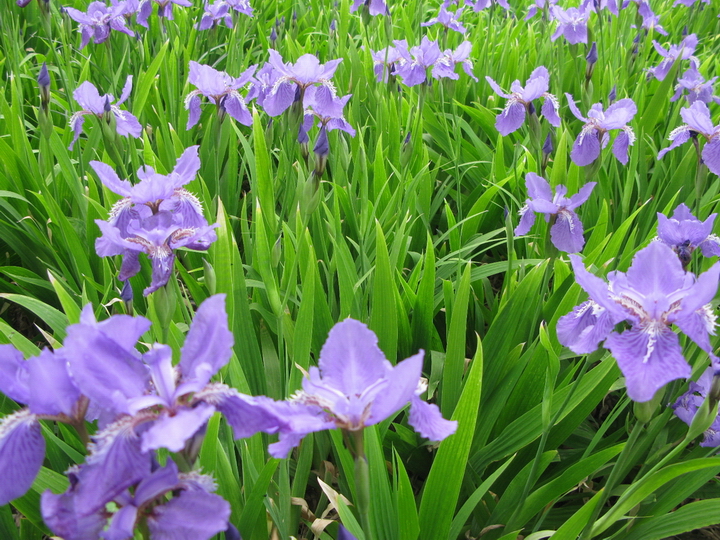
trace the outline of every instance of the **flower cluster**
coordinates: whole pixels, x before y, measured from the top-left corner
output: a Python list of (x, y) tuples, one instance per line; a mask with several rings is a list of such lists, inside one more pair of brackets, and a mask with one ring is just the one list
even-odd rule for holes
[(695, 49), (698, 43), (698, 37), (694, 34), (690, 34), (684, 38), (680, 44), (676, 45), (672, 45), (667, 49), (661, 46), (657, 41), (653, 40), (653, 44), (657, 52), (664, 58), (659, 65), (648, 69), (648, 75), (653, 76), (660, 81), (665, 79), (674, 63), (679, 60), (691, 59), (695, 65), (699, 63), (693, 55)]
[(387, 81), (391, 77), (400, 76), (405, 86), (414, 86), (429, 82), (428, 75), (428, 70), (434, 79), (448, 78), (456, 80), (460, 77), (454, 70), (459, 63), (467, 75), (477, 81), (472, 71), (473, 64), (469, 57), (473, 45), (468, 40), (461, 43), (455, 50), (447, 49), (442, 52), (436, 42), (423, 37), (419, 46), (408, 48), (407, 40), (395, 40), (393, 46), (372, 53), (377, 81)]
[(89, 4), (86, 12), (84, 13), (74, 8), (68, 7), (65, 9), (69, 17), (79, 23), (79, 28), (82, 38), (81, 45), (81, 49), (85, 47), (89, 42), (92, 37), (94, 44), (104, 43), (109, 37), (111, 30), (121, 32), (134, 37), (134, 32), (126, 26), (125, 19), (125, 15), (127, 11), (127, 4), (122, 4), (107, 6), (102, 2), (98, 1), (94, 1)]
[(144, 167), (137, 172), (141, 182), (133, 186), (129, 181), (120, 179), (111, 167), (101, 162), (91, 161), (91, 165), (106, 188), (124, 197), (113, 206), (108, 221), (95, 220), (103, 234), (96, 242), (96, 250), (99, 256), (124, 255), (119, 277), (123, 282), (140, 271), (139, 254), (143, 251), (153, 261), (152, 284), (143, 293), (148, 295), (166, 284), (171, 276), (175, 257), (174, 250), (181, 247), (205, 251), (216, 238), (215, 225), (209, 226), (202, 212), (202, 208), (197, 198), (182, 187), (193, 180), (200, 167), (198, 146), (187, 148), (178, 160), (175, 169), (168, 175), (157, 174), (152, 167)]

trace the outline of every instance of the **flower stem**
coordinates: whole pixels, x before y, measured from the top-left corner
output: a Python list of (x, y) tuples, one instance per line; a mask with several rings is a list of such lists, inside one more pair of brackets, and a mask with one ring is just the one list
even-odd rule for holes
[(360, 516), (361, 523), (365, 533), (366, 540), (373, 540), (374, 536), (372, 531), (369, 514), (370, 504), (370, 483), (368, 462), (364, 450), (364, 430), (360, 429), (352, 432), (354, 446), (355, 460), (354, 470), (356, 487), (356, 503)]

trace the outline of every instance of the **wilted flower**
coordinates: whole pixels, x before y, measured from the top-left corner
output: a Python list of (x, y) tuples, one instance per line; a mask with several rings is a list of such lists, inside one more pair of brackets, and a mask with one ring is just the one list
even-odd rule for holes
[[(697, 278), (692, 273), (686, 272), (670, 247), (661, 242), (652, 242), (637, 253), (627, 273), (616, 271), (608, 274), (608, 284), (587, 271), (579, 256), (570, 255), (577, 282), (589, 295), (590, 299), (559, 319), (557, 329), (559, 342), (578, 354), (585, 354), (595, 351), (601, 341), (616, 359), (625, 378), (629, 398), (642, 403), (651, 400), (659, 389), (672, 380), (689, 377), (692, 369), (683, 356), (678, 337), (669, 326), (674, 324), (702, 349), (712, 356), (709, 334), (714, 334), (715, 316), (709, 303), (717, 292), (720, 262)], [(629, 322), (630, 328), (620, 332), (614, 331), (615, 325), (623, 321)]]
[(188, 122), (186, 129), (193, 127), (199, 120), (201, 113), (200, 109), (201, 95), (213, 100), (217, 106), (221, 119), (226, 111), (233, 118), (242, 124), (248, 126), (252, 124), (252, 116), (247, 107), (245, 98), (237, 91), (253, 80), (256, 65), (251, 66), (237, 78), (233, 78), (226, 73), (216, 70), (210, 66), (204, 65), (191, 61), (189, 65), (189, 71), (188, 82), (198, 88), (185, 97), (185, 108), (189, 110)]
[(588, 165), (596, 160), (600, 155), (601, 149), (609, 143), (609, 131), (617, 129), (622, 130), (616, 137), (611, 151), (622, 164), (628, 164), (628, 148), (634, 144), (635, 138), (633, 130), (627, 125), (637, 112), (637, 107), (631, 98), (624, 98), (611, 105), (604, 111), (601, 103), (593, 104), (586, 119), (580, 112), (571, 94), (566, 94), (570, 108), (574, 116), (585, 123), (573, 146), (571, 153), (571, 158), (576, 165), (583, 166)]
[(466, 28), (460, 23), (459, 18), (464, 8), (460, 8), (455, 12), (451, 12), (443, 5), (441, 5), (439, 11), (438, 16), (432, 18), (426, 22), (421, 23), (421, 26), (428, 27), (438, 23), (448, 29), (453, 30), (462, 34), (466, 33)]
[(576, 8), (572, 7), (565, 10), (556, 5), (551, 7), (551, 13), (554, 20), (557, 20), (558, 25), (556, 30), (551, 37), (551, 41), (554, 41), (562, 35), (570, 44), (587, 43), (587, 25), (591, 9), (590, 7), (582, 8), (584, 7)]
[(535, 222), (535, 213), (544, 214), (546, 222), (552, 220), (550, 231), (552, 243), (558, 250), (569, 253), (580, 252), (584, 246), (583, 227), (582, 223), (574, 210), (586, 201), (597, 183), (593, 182), (585, 184), (576, 195), (566, 198), (567, 188), (563, 185), (557, 185), (554, 197), (548, 181), (534, 173), (527, 173), (526, 178), (526, 186), (529, 197), (520, 212), (520, 222), (514, 232), (515, 236), (521, 236), (527, 234)]
[(558, 115), (558, 102), (556, 97), (548, 92), (549, 86), (549, 72), (544, 66), (540, 66), (532, 72), (524, 87), (520, 86), (519, 80), (515, 80), (511, 86), (511, 94), (505, 93), (493, 79), (486, 75), (486, 79), (495, 92), (502, 97), (509, 99), (505, 109), (496, 117), (496, 127), (501, 134), (505, 136), (519, 129), (525, 121), (526, 112), (533, 113), (532, 101), (541, 97), (544, 99), (541, 112), (554, 127), (560, 127), (560, 119)]
[(694, 217), (687, 206), (683, 203), (678, 206), (670, 218), (661, 213), (657, 213), (658, 221), (658, 238), (676, 252), (684, 268), (689, 264), (693, 252), (696, 248), (700, 248), (704, 256), (708, 257), (715, 256), (720, 256), (720, 239), (712, 233), (713, 224), (717, 214), (712, 213), (703, 223)]
[(106, 107), (115, 120), (117, 134), (124, 136), (132, 136), (138, 139), (141, 135), (142, 127), (136, 117), (129, 112), (121, 110), (119, 106), (127, 100), (132, 90), (132, 76), (128, 76), (120, 98), (115, 102), (115, 98), (110, 94), (100, 96), (96, 87), (88, 81), (83, 82), (73, 93), (73, 97), (83, 109), (73, 114), (70, 120), (70, 126), (74, 133), (73, 139), (69, 147), (70, 151), (81, 134), (85, 115), (92, 114), (102, 120), (106, 120)]
[(353, 432), (378, 423), (399, 412), (409, 401), (410, 405), (409, 423), (423, 436), (435, 440), (441, 440), (455, 432), (457, 423), (443, 419), (437, 406), (420, 400), (419, 395), (427, 389), (421, 377), (424, 352), (420, 352), (394, 366), (387, 360), (377, 345), (377, 336), (363, 324), (350, 318), (333, 326), (320, 354), (319, 367), (311, 367), (307, 378), (303, 379), (302, 390), (285, 402), (265, 402), (263, 406), (277, 415), (278, 420), (285, 423), (279, 428), (280, 440), (268, 447), (273, 457), (284, 457), (308, 433), (328, 429), (338, 428)]
[(662, 158), (667, 152), (690, 140), (691, 136), (703, 136), (706, 140), (701, 153), (703, 162), (713, 174), (720, 175), (720, 130), (720, 126), (713, 126), (709, 110), (706, 104), (698, 100), (688, 107), (681, 109), (680, 114), (686, 124), (677, 128), (671, 132), (668, 138), (672, 142), (670, 146), (661, 150), (658, 154), (658, 159)]
[(698, 42), (697, 36), (693, 33), (684, 38), (682, 42), (678, 45), (670, 45), (669, 50), (662, 47), (657, 41), (653, 40), (653, 44), (656, 50), (665, 59), (657, 66), (652, 68), (648, 68), (648, 73), (660, 81), (664, 80), (674, 63), (678, 60), (692, 59), (695, 63), (699, 63), (693, 54)]
[(109, 38), (111, 30), (118, 31), (134, 37), (133, 31), (128, 28), (125, 23), (124, 14), (125, 10), (124, 6), (106, 6), (104, 2), (96, 1), (90, 3), (86, 13), (70, 7), (65, 8), (68, 16), (80, 24), (80, 29), (82, 37), (81, 45), (81, 49), (87, 45), (91, 37), (96, 45), (105, 41)]
[(699, 72), (696, 64), (692, 62), (690, 67), (682, 76), (678, 78), (678, 83), (675, 88), (675, 93), (670, 101), (676, 101), (687, 92), (686, 98), (690, 106), (696, 101), (701, 101), (708, 105), (712, 100), (716, 103), (720, 103), (720, 98), (713, 95), (713, 86), (718, 77), (714, 77), (710, 80), (706, 81)]

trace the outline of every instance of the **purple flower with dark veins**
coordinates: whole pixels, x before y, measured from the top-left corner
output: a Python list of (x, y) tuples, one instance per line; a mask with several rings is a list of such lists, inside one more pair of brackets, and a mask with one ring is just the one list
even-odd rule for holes
[(279, 116), (294, 103), (298, 102), (302, 104), (305, 92), (310, 86), (318, 85), (325, 86), (334, 93), (335, 91), (331, 79), (342, 59), (333, 60), (322, 65), (313, 54), (306, 54), (300, 57), (295, 64), (284, 63), (280, 54), (273, 49), (269, 49), (270, 60), (269, 64), (275, 73), (273, 86), (264, 96), (262, 105), (267, 113), (272, 117)]
[(264, 402), (267, 410), (274, 412), (279, 420), (286, 423), (279, 428), (280, 440), (269, 447), (271, 456), (282, 458), (306, 435), (316, 431), (338, 428), (349, 431), (358, 431), (391, 417), (410, 402), (409, 424), (423, 436), (435, 440), (442, 440), (456, 431), (457, 422), (443, 419), (437, 406), (423, 401), (419, 397), (427, 388), (421, 376), (424, 351), (392, 366), (378, 347), (376, 335), (363, 324), (353, 319), (346, 319), (333, 327), (321, 351), (318, 367), (311, 367), (308, 375), (303, 381), (301, 390), (286, 402)]
[[(192, 7), (192, 2), (189, 0), (154, 0), (154, 1), (158, 6), (157, 17), (166, 18), (169, 20), (173, 20), (173, 5), (178, 5), (182, 7)], [(147, 28), (148, 24), (147, 22), (152, 12), (153, 0), (147, 0), (143, 0), (140, 5), (137, 17), (137, 23)]]
[(421, 39), (421, 44), (408, 49), (406, 40), (395, 40), (394, 44), (398, 53), (401, 57), (396, 63), (396, 74), (402, 78), (405, 85), (410, 86), (415, 86), (427, 82), (427, 70), (432, 67), (440, 57), (441, 52), (436, 42), (429, 40), (426, 36)]
[(83, 82), (73, 93), (73, 97), (83, 109), (73, 114), (70, 120), (70, 126), (74, 133), (73, 139), (69, 147), (70, 151), (81, 134), (85, 115), (91, 114), (96, 116), (102, 121), (107, 121), (106, 110), (114, 117), (116, 124), (116, 130), (119, 135), (140, 138), (142, 131), (142, 127), (136, 117), (129, 112), (120, 109), (119, 106), (127, 100), (132, 90), (132, 76), (128, 76), (120, 98), (115, 103), (115, 98), (110, 94), (100, 96), (96, 87), (88, 81)]
[(568, 253), (576, 253), (581, 251), (585, 242), (583, 235), (584, 230), (582, 223), (574, 210), (586, 201), (597, 183), (593, 182), (585, 184), (576, 195), (566, 198), (567, 188), (563, 185), (557, 185), (554, 196), (547, 180), (534, 173), (527, 173), (526, 178), (526, 186), (529, 197), (520, 212), (520, 222), (514, 232), (515, 236), (522, 236), (528, 233), (535, 221), (535, 213), (544, 214), (546, 222), (552, 220), (550, 232), (553, 245), (559, 250)]
[[(578, 354), (587, 354), (596, 350), (601, 341), (611, 352), (624, 376), (628, 395), (633, 401), (644, 402), (651, 400), (659, 389), (672, 380), (689, 377), (692, 369), (683, 356), (678, 336), (669, 326), (674, 324), (714, 360), (709, 335), (714, 334), (715, 316), (709, 303), (716, 294), (720, 273), (720, 262), (696, 278), (692, 273), (684, 271), (680, 261), (671, 248), (661, 242), (655, 241), (637, 253), (627, 273), (616, 271), (609, 273), (607, 283), (587, 271), (578, 255), (570, 255), (577, 282), (589, 295), (590, 299), (559, 319), (557, 329), (559, 342)], [(614, 330), (615, 325), (624, 321), (631, 327), (620, 332)]]
[(205, 30), (213, 28), (222, 23), (223, 23), (229, 28), (233, 27), (232, 17), (229, 13), (229, 5), (223, 0), (217, 0), (214, 4), (206, 3), (205, 5), (204, 12), (200, 22), (197, 27), (200, 30)]
[(146, 296), (166, 284), (172, 272), (175, 257), (174, 250), (181, 247), (196, 250), (206, 250), (216, 238), (215, 225), (209, 226), (203, 215), (200, 203), (196, 197), (182, 187), (194, 179), (199, 168), (198, 147), (194, 146), (186, 150), (178, 160), (175, 168), (168, 176), (158, 174), (150, 167), (141, 168), (137, 173), (142, 182), (134, 186), (125, 180), (120, 180), (114, 170), (104, 163), (95, 161), (90, 163), (105, 186), (124, 197), (113, 206), (108, 221), (95, 220), (104, 235), (96, 240), (96, 250), (99, 256), (124, 255), (118, 280), (124, 281), (138, 273), (140, 267), (138, 256), (142, 251), (151, 258), (153, 265), (152, 284), (143, 292)]
[(664, 59), (658, 66), (647, 69), (649, 75), (653, 76), (660, 81), (664, 80), (674, 63), (679, 60), (691, 59), (696, 64), (700, 63), (693, 55), (698, 39), (695, 34), (690, 34), (684, 38), (680, 44), (676, 45), (670, 45), (669, 50), (662, 47), (657, 41), (653, 40), (653, 44), (656, 50)]
[(89, 42), (91, 37), (95, 44), (103, 43), (109, 38), (111, 30), (118, 31), (134, 37), (134, 32), (126, 26), (124, 16), (125, 10), (125, 6), (106, 6), (104, 2), (96, 1), (90, 3), (86, 13), (70, 7), (65, 8), (68, 16), (80, 24), (80, 30), (82, 38), (81, 45), (81, 49), (85, 47)]
[(252, 116), (247, 107), (245, 98), (237, 91), (252, 81), (256, 65), (251, 66), (237, 78), (233, 78), (226, 73), (216, 70), (210, 66), (204, 65), (191, 61), (189, 65), (189, 71), (188, 82), (198, 88), (185, 97), (185, 108), (189, 110), (188, 122), (186, 129), (192, 128), (199, 120), (201, 113), (200, 109), (201, 95), (213, 100), (218, 108), (218, 113), (222, 119), (225, 112), (242, 124), (248, 126), (252, 125)]
[(472, 73), (473, 63), (469, 58), (472, 48), (472, 44), (468, 41), (464, 41), (454, 51), (450, 49), (445, 50), (432, 67), (432, 75), (434, 79), (449, 78), (453, 80), (458, 80), (459, 76), (455, 71), (456, 65), (461, 64), (465, 73), (477, 82), (477, 77)]
[(495, 92), (502, 97), (509, 99), (505, 109), (496, 117), (496, 127), (502, 135), (506, 136), (520, 128), (525, 120), (526, 112), (533, 114), (534, 108), (532, 102), (540, 97), (544, 99), (541, 112), (554, 127), (560, 127), (560, 119), (558, 115), (558, 102), (556, 97), (548, 92), (549, 86), (549, 72), (544, 66), (540, 66), (532, 72), (524, 87), (521, 86), (519, 80), (515, 80), (511, 85), (511, 94), (506, 94), (493, 79), (486, 75), (486, 79)]
[(658, 238), (676, 252), (684, 268), (688, 266), (694, 250), (699, 247), (705, 257), (720, 256), (720, 238), (712, 233), (713, 225), (717, 214), (713, 212), (703, 223), (694, 217), (687, 206), (683, 202), (675, 210), (670, 219), (661, 213), (657, 212), (658, 222)]
[(459, 20), (459, 18), (464, 8), (460, 8), (455, 12), (451, 12), (443, 5), (441, 5), (439, 11), (438, 16), (432, 18), (426, 22), (421, 23), (421, 26), (428, 27), (438, 23), (448, 29), (464, 34), (466, 29)]
[(551, 41), (555, 41), (562, 35), (570, 44), (587, 43), (587, 25), (591, 9), (588, 7), (573, 8), (563, 9), (556, 5), (551, 8), (552, 18), (557, 21), (558, 25), (556, 30), (551, 37)]
[(668, 138), (671, 142), (670, 146), (661, 150), (658, 154), (658, 159), (662, 158), (666, 153), (691, 139), (692, 136), (703, 136), (706, 140), (701, 153), (702, 161), (715, 175), (720, 175), (720, 125), (714, 127), (706, 104), (698, 100), (688, 107), (681, 109), (680, 114), (686, 124), (675, 129), (671, 132)]
[[(690, 381), (688, 387), (688, 391), (679, 397), (675, 403), (671, 406), (676, 416), (690, 427), (696, 414), (705, 400), (712, 387), (715, 374), (715, 367), (712, 366), (707, 368), (696, 382)], [(709, 428), (705, 431), (703, 440), (700, 444), (701, 447), (715, 447), (720, 446), (720, 414), (716, 418)], [(720, 413), (720, 406), (716, 412)]]
[(592, 105), (587, 118), (582, 115), (577, 107), (573, 98), (570, 94), (566, 94), (570, 108), (574, 116), (585, 123), (573, 146), (571, 153), (571, 158), (576, 165), (583, 166), (588, 165), (596, 160), (600, 155), (601, 151), (609, 142), (609, 131), (618, 129), (622, 131), (617, 135), (613, 144), (612, 151), (616, 158), (624, 165), (629, 161), (628, 148), (634, 144), (635, 138), (633, 130), (627, 125), (637, 112), (637, 107), (631, 98), (624, 98), (612, 104), (604, 111), (601, 102)]
[(685, 96), (690, 106), (696, 101), (701, 101), (708, 105), (712, 100), (716, 103), (720, 103), (720, 98), (713, 95), (713, 86), (718, 77), (714, 77), (710, 80), (706, 81), (699, 72), (696, 64), (692, 62), (690, 67), (682, 76), (678, 78), (678, 83), (675, 88), (675, 93), (670, 101), (676, 101), (687, 92)]

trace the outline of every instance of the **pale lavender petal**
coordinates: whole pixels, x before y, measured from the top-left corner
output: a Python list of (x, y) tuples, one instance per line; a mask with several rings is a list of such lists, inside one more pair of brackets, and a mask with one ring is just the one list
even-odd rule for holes
[(0, 484), (0, 506), (4, 505), (13, 500), (25, 494), (30, 488), (43, 462), (45, 455), (45, 441), (42, 435), (40, 425), (35, 416), (25, 408), (6, 417), (0, 421), (0, 476), (2, 480)]
[(147, 520), (152, 540), (208, 540), (215, 535), (227, 529), (230, 515), (230, 504), (220, 496), (199, 490), (186, 490), (166, 503), (155, 507)]
[(269, 116), (274, 117), (278, 116), (290, 107), (295, 100), (297, 85), (290, 81), (277, 82), (271, 92), (265, 98), (263, 102), (263, 107), (265, 111)]
[(579, 135), (574, 144), (571, 153), (571, 158), (574, 163), (579, 166), (585, 166), (590, 164), (596, 160), (600, 155), (600, 143), (597, 132), (593, 129), (587, 133), (583, 132)]
[(121, 180), (113, 168), (103, 162), (97, 161), (90, 161), (91, 166), (103, 184), (104, 185), (113, 192), (124, 197), (130, 196), (132, 192), (132, 184), (127, 180)]
[(572, 95), (568, 93), (565, 94), (569, 106), (572, 113), (576, 118), (586, 123), (588, 122), (588, 119), (583, 116), (578, 108)]
[(547, 119), (549, 123), (555, 127), (559, 127), (561, 124), (561, 120), (558, 114), (558, 106), (557, 99), (553, 96), (546, 93), (541, 110), (542, 115)]
[(614, 129), (621, 129), (634, 117), (637, 112), (637, 107), (632, 99), (628, 98), (624, 98), (610, 105), (604, 114), (605, 116), (601, 123), (602, 127), (607, 130)]
[(100, 96), (96, 87), (88, 81), (84, 81), (73, 93), (73, 97), (83, 109), (96, 115), (102, 115), (104, 111), (105, 100), (105, 96)]
[(128, 504), (115, 513), (110, 520), (108, 528), (102, 532), (102, 536), (103, 540), (131, 540), (134, 536), (135, 525), (138, 515), (138, 508), (132, 504)]
[(527, 234), (530, 230), (534, 224), (536, 218), (535, 213), (527, 204), (520, 211), (520, 221), (518, 225), (514, 231), (514, 236), (522, 236)]
[(547, 68), (540, 66), (533, 71), (527, 81), (522, 94), (522, 100), (526, 102), (532, 101), (540, 97), (548, 91), (549, 87), (549, 74)]
[(550, 231), (552, 244), (559, 250), (568, 253), (576, 253), (582, 251), (585, 242), (583, 235), (583, 227), (582, 223), (576, 214), (571, 210), (564, 209), (557, 213), (556, 223), (551, 227)]
[(657, 391), (670, 381), (691, 376), (692, 369), (683, 356), (677, 335), (662, 323), (653, 323), (647, 328), (635, 327), (620, 334), (612, 332), (603, 345), (609, 349), (618, 362), (618, 366), (625, 377), (628, 396), (634, 401), (643, 402), (651, 400)]
[(61, 494), (55, 494), (47, 490), (41, 495), (41, 509), (44, 522), (51, 530), (55, 534), (69, 540), (98, 540), (99, 535), (108, 522), (103, 512), (87, 512), (82, 508), (76, 508), (76, 499), (72, 491)]
[(183, 407), (174, 411), (174, 415), (162, 414), (142, 436), (141, 452), (162, 448), (166, 448), (173, 452), (179, 452), (184, 448), (186, 441), (196, 434), (215, 412), (215, 407), (204, 403), (199, 403), (194, 408)]
[(684, 126), (684, 128), (679, 128), (671, 133), (670, 137), (671, 145), (666, 148), (660, 150), (658, 154), (658, 159), (660, 159), (667, 153), (671, 150), (678, 147), (686, 142), (690, 139), (690, 132), (688, 126)]
[(720, 176), (720, 137), (715, 137), (706, 143), (703, 149), (702, 154), (703, 163), (707, 166), (710, 172)]
[(0, 392), (12, 399), (18, 402), (27, 404), (30, 398), (30, 379), (28, 370), (28, 366), (21, 352), (17, 350), (14, 346), (8, 344), (4, 344), (0, 346)]
[(124, 136), (131, 136), (135, 138), (140, 138), (142, 133), (142, 127), (137, 118), (129, 112), (120, 110), (113, 106), (113, 110), (116, 120), (116, 130), (119, 135)]
[(544, 178), (532, 172), (526, 174), (525, 182), (528, 196), (535, 201), (538, 200), (553, 201), (553, 193), (548, 181)]
[(714, 133), (714, 128), (711, 119), (710, 112), (706, 104), (701, 101), (696, 101), (689, 107), (681, 109), (680, 114), (686, 124), (692, 129), (709, 137)]
[(588, 354), (596, 351), (600, 343), (605, 340), (614, 328), (615, 324), (610, 313), (593, 301), (589, 300), (572, 309), (574, 310), (558, 320), (556, 327), (556, 332), (560, 343), (578, 354)]
[(485, 77), (485, 78), (496, 94), (500, 95), (500, 96), (508, 99), (512, 98), (512, 96), (504, 92), (500, 87), (493, 79), (488, 76)]
[(30, 387), (30, 398), (27, 403), (30, 409), (34, 414), (51, 415), (57, 415), (63, 413), (70, 417), (73, 416), (75, 406), (80, 396), (80, 392), (71, 379), (67, 367), (67, 361), (63, 355), (63, 349), (59, 349), (55, 354), (45, 348), (39, 356), (31, 358), (27, 361), (28, 367), (28, 376), (33, 383)]
[(424, 353), (421, 349), (419, 353), (400, 362), (386, 374), (386, 391), (378, 393), (373, 402), (370, 410), (370, 414), (364, 425), (371, 425), (381, 422), (405, 406), (415, 394), (422, 371)]
[(246, 126), (252, 125), (253, 118), (240, 94), (233, 92), (226, 97), (223, 103), (223, 105), (230, 116), (242, 124)]
[(455, 433), (457, 426), (457, 421), (447, 420), (443, 418), (437, 405), (422, 401), (419, 397), (414, 395), (411, 400), (410, 413), (408, 423), (422, 436), (433, 441), (440, 441)]
[(628, 149), (630, 142), (630, 137), (625, 131), (621, 131), (616, 137), (612, 147), (612, 151), (615, 157), (625, 166), (629, 160)]
[(132, 90), (132, 86), (133, 76), (129, 74), (127, 78), (119, 99), (114, 105), (118, 106), (125, 102), (129, 97)]
[(214, 374), (230, 360), (234, 340), (233, 335), (228, 329), (228, 320), (225, 308), (225, 294), (217, 294), (204, 301), (197, 311), (193, 320), (181, 351), (181, 359), (178, 365), (184, 381), (193, 380), (201, 383), (201, 387), (206, 385)]
[(580, 189), (578, 193), (570, 197), (570, 203), (565, 206), (566, 208), (571, 210), (576, 208), (582, 204), (587, 201), (597, 183), (595, 182), (588, 182)]
[(524, 122), (526, 110), (525, 105), (519, 102), (511, 100), (503, 111), (496, 117), (496, 129), (499, 131), (501, 135), (506, 136), (520, 128)]
[(85, 111), (80, 112), (76, 113), (71, 117), (70, 127), (73, 132), (73, 138), (68, 148), (71, 152), (72, 151), (76, 142), (79, 138), (81, 133), (85, 118), (84, 119)]

